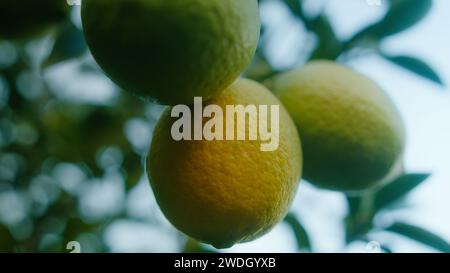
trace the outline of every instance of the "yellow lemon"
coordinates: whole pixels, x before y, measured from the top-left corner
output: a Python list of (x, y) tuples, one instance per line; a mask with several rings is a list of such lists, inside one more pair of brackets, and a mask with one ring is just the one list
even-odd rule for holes
[[(270, 130), (279, 129), (278, 148), (271, 151), (260, 151), (263, 141), (259, 138), (255, 140), (187, 140), (175, 141), (171, 132), (176, 119), (171, 116), (171, 107), (163, 114), (154, 131), (152, 142), (147, 161), (147, 169), (151, 185), (160, 208), (170, 222), (182, 232), (200, 241), (211, 244), (218, 248), (229, 247), (236, 243), (252, 240), (266, 233), (286, 215), (296, 192), (301, 173), (302, 158), (300, 141), (295, 125), (277, 98), (263, 86), (250, 80), (238, 80), (219, 95), (205, 103), (225, 109), (230, 105), (254, 106), (269, 105), (279, 107), (279, 122), (274, 125), (270, 119), (275, 116), (259, 115), (259, 120), (267, 123)], [(233, 115), (233, 123), (237, 124), (237, 115)], [(247, 134), (250, 127), (244, 127)], [(204, 121), (212, 120), (205, 117)]]
[(260, 27), (257, 0), (102, 0), (84, 0), (82, 4), (82, 18), (86, 40), (95, 59), (108, 76), (124, 89), (163, 104), (192, 103), (194, 96), (201, 96), (205, 99), (209, 99), (235, 81), (252, 60), (259, 37)]
[(385, 181), (387, 177), (398, 172), (405, 143), (405, 130), (399, 113), (391, 100), (380, 87), (371, 80), (361, 74), (341, 65), (328, 61), (314, 61), (303, 67), (278, 76), (268, 82), (285, 106), (295, 122), (302, 140), (304, 155), (304, 177), (317, 186), (329, 189), (345, 191), (352, 191), (365, 189)]

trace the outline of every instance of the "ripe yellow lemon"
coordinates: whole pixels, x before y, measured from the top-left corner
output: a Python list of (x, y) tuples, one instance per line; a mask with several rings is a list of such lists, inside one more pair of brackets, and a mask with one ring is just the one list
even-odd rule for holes
[(124, 89), (163, 104), (173, 105), (182, 103), (187, 104), (192, 103), (194, 96), (201, 96), (206, 100), (221, 91), (234, 82), (252, 60), (259, 37), (260, 27), (257, 0), (101, 0), (85, 0), (82, 4), (82, 18), (86, 40), (95, 59), (108, 76)]
[(268, 82), (285, 106), (295, 122), (302, 140), (304, 155), (304, 177), (317, 186), (329, 189), (345, 191), (355, 191), (365, 189), (382, 182), (390, 175), (398, 171), (405, 143), (405, 130), (399, 113), (391, 100), (378, 85), (366, 77), (348, 68), (329, 61), (314, 61), (299, 69), (278, 76)]
[[(267, 152), (261, 151), (262, 139), (237, 141), (227, 140), (174, 141), (170, 129), (177, 119), (171, 117), (171, 107), (163, 114), (155, 129), (147, 162), (147, 170), (150, 182), (157, 201), (162, 211), (171, 223), (181, 231), (197, 240), (211, 244), (217, 248), (229, 247), (236, 243), (252, 240), (266, 233), (285, 216), (295, 195), (301, 173), (302, 158), (300, 141), (295, 125), (277, 98), (263, 86), (250, 80), (238, 80), (218, 96), (205, 103), (205, 105), (216, 105), (223, 109), (228, 105), (279, 105), (279, 142), (278, 149)], [(270, 129), (275, 129), (271, 122), (266, 119)], [(260, 115), (262, 121), (268, 116)], [(237, 125), (237, 114), (234, 120)]]
[(39, 33), (49, 27), (63, 20), (67, 15), (69, 8), (65, 0), (42, 0), (38, 1), (34, 0), (0, 0), (0, 39), (17, 39), (28, 38)]

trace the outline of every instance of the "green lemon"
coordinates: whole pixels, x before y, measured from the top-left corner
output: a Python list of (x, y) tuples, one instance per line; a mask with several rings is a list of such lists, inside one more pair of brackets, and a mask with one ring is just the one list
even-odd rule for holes
[(192, 104), (194, 96), (201, 96), (205, 100), (212, 97), (227, 87), (239, 76), (252, 60), (259, 37), (260, 27), (257, 0), (84, 0), (82, 4), (82, 18), (86, 40), (95, 59), (108, 76), (122, 88), (163, 104)]
[(401, 168), (401, 160), (405, 144), (405, 132), (403, 122), (394, 104), (378, 85), (366, 77), (348, 68), (329, 61), (315, 61), (303, 67), (278, 76), (268, 82), (288, 110), (295, 122), (302, 140), (304, 152), (304, 177), (317, 186), (329, 189), (345, 191), (355, 191), (369, 188), (382, 182), (394, 175), (398, 175)]
[[(205, 107), (209, 105), (216, 105), (223, 109), (228, 105), (276, 105), (280, 107), (279, 116), (279, 142), (278, 149), (266, 152), (260, 150), (262, 139), (237, 141), (229, 140), (187, 140), (175, 141), (172, 137), (171, 128), (177, 119), (171, 117), (171, 107), (162, 115), (154, 131), (152, 142), (147, 161), (147, 170), (150, 182), (157, 201), (162, 211), (171, 223), (180, 230), (191, 237), (219, 248), (229, 247), (236, 243), (253, 240), (266, 233), (286, 215), (296, 192), (300, 178), (302, 159), (300, 140), (294, 124), (287, 112), (276, 97), (262, 85), (249, 80), (239, 80), (216, 97), (205, 103)], [(274, 129), (265, 114), (259, 116), (269, 124), (270, 130)], [(237, 114), (234, 118), (236, 124)]]
[(0, 39), (18, 39), (29, 38), (40, 33), (51, 26), (64, 20), (68, 13), (69, 7), (66, 1), (60, 0), (0, 0)]

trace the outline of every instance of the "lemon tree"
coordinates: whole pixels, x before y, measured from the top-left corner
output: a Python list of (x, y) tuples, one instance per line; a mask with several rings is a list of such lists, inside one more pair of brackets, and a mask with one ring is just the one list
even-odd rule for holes
[[(266, 233), (285, 216), (295, 195), (301, 173), (302, 163), (300, 141), (295, 126), (285, 109), (281, 107), (279, 118), (279, 148), (271, 152), (261, 152), (260, 147), (261, 141), (217, 141), (174, 141), (171, 134), (171, 128), (175, 120), (170, 114), (170, 109), (164, 113), (155, 129), (147, 164), (149, 177), (157, 201), (162, 211), (172, 224), (186, 234), (196, 239), (213, 245), (218, 248), (229, 247), (236, 243), (254, 239)], [(207, 103), (221, 106), (224, 110), (226, 105), (280, 105), (279, 100), (260, 84), (247, 80), (239, 80), (218, 96)]]
[(259, 21), (257, 0), (170, 0), (87, 0), (82, 2), (82, 14), (85, 36), (92, 53), (96, 60), (110, 78), (125, 90), (134, 92), (141, 96), (166, 104), (193, 103), (193, 96), (201, 96), (206, 100), (224, 89), (236, 79), (251, 61), (254, 54), (259, 36)]
[[(143, 193), (141, 178), (144, 170), (141, 159), (149, 152), (141, 136), (153, 129), (160, 107), (146, 100), (138, 100), (127, 92), (120, 92), (110, 99), (88, 96), (83, 92), (66, 98), (67, 90), (78, 91), (71, 83), (74, 78), (88, 85), (86, 91), (96, 92), (97, 85), (89, 87), (101, 73), (91, 58), (85, 58), (83, 46), (84, 40), (78, 29), (76, 15), (60, 24), (50, 15), (51, 5), (56, 3), (66, 10), (66, 0), (0, 0), (0, 186), (0, 201), (4, 213), (0, 213), (0, 252), (68, 252), (66, 243), (76, 239), (82, 244), (82, 252), (131, 251), (159, 251), (212, 252), (219, 251), (173, 232), (164, 232), (167, 227), (151, 215), (143, 219), (140, 210), (129, 209), (129, 205), (142, 200), (136, 193)], [(260, 82), (289, 68), (274, 65), (273, 59), (280, 63), (318, 59), (338, 60), (342, 63), (352, 63), (355, 57), (371, 62), (375, 55), (391, 64), (402, 68), (439, 86), (445, 84), (438, 71), (426, 62), (427, 51), (440, 42), (430, 36), (430, 45), (419, 57), (412, 54), (413, 50), (388, 52), (383, 45), (387, 38), (403, 39), (396, 35), (419, 25), (426, 14), (436, 15), (437, 0), (399, 0), (385, 1), (379, 19), (346, 36), (338, 35), (335, 23), (345, 19), (345, 14), (335, 14), (328, 4), (324, 4), (324, 12), (309, 13), (305, 1), (279, 0), (275, 8), (272, 0), (258, 0), (266, 15), (272, 16), (278, 13), (277, 20), (263, 20), (262, 31), (264, 37), (258, 47), (256, 57), (245, 75)], [(396, 240), (380, 240), (380, 250), (387, 252), (408, 250), (398, 244), (403, 236), (443, 252), (450, 252), (450, 244), (442, 228), (431, 231), (432, 226), (422, 227), (427, 222), (420, 218), (407, 220), (395, 217), (397, 209), (407, 210), (414, 216), (417, 199), (406, 199), (415, 206), (405, 207), (402, 201), (413, 192), (417, 193), (429, 181), (430, 173), (418, 173), (407, 164), (404, 174), (379, 187), (356, 193), (337, 193), (347, 210), (339, 229), (346, 232), (335, 238), (351, 248), (371, 241), (388, 232)], [(283, 237), (295, 243), (297, 251), (316, 252), (322, 234), (308, 221), (329, 215), (310, 215), (317, 212), (295, 206), (284, 219)], [(110, 5), (120, 5), (115, 15), (127, 10), (122, 23), (106, 23), (104, 12), (114, 10), (110, 6), (89, 14), (105, 21), (104, 28), (128, 23), (132, 28), (116, 28), (118, 34), (128, 32), (145, 36), (150, 27), (132, 23), (138, 16), (149, 13), (139, 8), (133, 10), (125, 6), (125, 2), (132, 6), (136, 1), (121, 1), (109, 0)], [(197, 224), (189, 229), (179, 223), (188, 218), (181, 216), (177, 228), (206, 239), (208, 229), (217, 246), (232, 244), (224, 238), (239, 229), (218, 228), (215, 235), (212, 230), (220, 222), (215, 218), (207, 219), (204, 229)], [(138, 235), (139, 246), (118, 249), (109, 236), (125, 221), (134, 223), (123, 230), (128, 236)], [(289, 48), (291, 54), (280, 54), (286, 40), (283, 34), (292, 22), (303, 27), (309, 34), (298, 36)], [(36, 63), (43, 58), (43, 46), (48, 53), (53, 42), (38, 43), (39, 51), (32, 39), (43, 38), (54, 25), (58, 30), (52, 52), (43, 64)], [(136, 225), (147, 228), (150, 220), (153, 237), (145, 240), (131, 229)], [(206, 166), (216, 150), (208, 153), (205, 148), (203, 157), (191, 166)], [(70, 68), (78, 64), (83, 77), (68, 72), (66, 65), (55, 66), (62, 61), (70, 61)], [(140, 66), (151, 64), (152, 59), (140, 62), (127, 62), (127, 69), (139, 72)], [(138, 43), (118, 55), (136, 50), (136, 59), (148, 50)], [(301, 189), (299, 202), (308, 202), (309, 194), (320, 198), (322, 191), (312, 193)], [(208, 70), (217, 70), (236, 60), (231, 53), (219, 66), (211, 66)], [(395, 74), (399, 82), (415, 84), (420, 78), (401, 78), (406, 74)], [(241, 217), (240, 223), (245, 221), (256, 229), (259, 217)], [(230, 155), (222, 160), (224, 167), (236, 160)], [(272, 251), (274, 246), (257, 244), (261, 251)], [(47, 66), (58, 75), (56, 81), (47, 75)], [(192, 1), (167, 0), (166, 2), (191, 5)], [(424, 133), (431, 135), (440, 134), (439, 126)], [(249, 229), (242, 240), (251, 240), (250, 234), (260, 234)], [(111, 203), (93, 193), (97, 188), (101, 196), (108, 195)], [(148, 209), (157, 209), (149, 193), (145, 198), (151, 198)], [(389, 82), (378, 82), (391, 91), (394, 86)], [(172, 167), (160, 170), (158, 175), (172, 172)], [(279, 164), (268, 159), (268, 170)], [(246, 167), (242, 164), (234, 168), (243, 174)], [(233, 153), (241, 155), (249, 148), (243, 147)], [(211, 181), (217, 181), (217, 176), (208, 171)], [(219, 1), (203, 0), (205, 4), (218, 4)], [(118, 195), (107, 189), (112, 185), (117, 189)], [(124, 43), (127, 38), (124, 34), (116, 36)], [(170, 218), (177, 217), (174, 204)], [(177, 204), (179, 215), (183, 214), (184, 208)], [(223, 16), (216, 21), (225, 21), (232, 16)], [(237, 220), (229, 222), (223, 220), (224, 226), (234, 224)], [(176, 72), (196, 73), (181, 68)], [(176, 44), (180, 42), (179, 35), (173, 35)], [(215, 10), (207, 13), (217, 15), (224, 14)], [(341, 103), (337, 98), (326, 104)], [(432, 206), (433, 200), (420, 200)], [(182, 150), (180, 142), (180, 155), (192, 150)], [(229, 177), (238, 177), (239, 173), (230, 173)], [(254, 197), (252, 191), (243, 200)], [(255, 208), (255, 214), (266, 215)], [(436, 87), (422, 92), (435, 92)], [(243, 202), (236, 202), (236, 207), (242, 207)], [(262, 193), (258, 186), (253, 192)], [(118, 17), (110, 12), (108, 18)], [(237, 32), (241, 30), (235, 19)], [(90, 2), (99, 2), (102, 0), (84, 0)], [(331, 251), (348, 251), (340, 248)], [(107, 204), (114, 204), (106, 211)], [(120, 40), (112, 40), (111, 46)], [(204, 69), (197, 72), (206, 75)], [(173, 157), (173, 165), (179, 161)], [(245, 4), (244, 0), (233, 3)], [(276, 240), (278, 232), (271, 237)], [(180, 79), (176, 74), (172, 80)], [(173, 63), (176, 59), (166, 58)], [(435, 216), (445, 218), (445, 214)], [(255, 146), (254, 152), (260, 154)]]
[(314, 61), (301, 68), (279, 75), (269, 82), (294, 119), (302, 140), (304, 152), (304, 175), (307, 180), (321, 187), (337, 190), (350, 191), (366, 189), (401, 173), (401, 160), (405, 143), (405, 132), (401, 117), (393, 103), (378, 85), (366, 77), (348, 68), (329, 61)]

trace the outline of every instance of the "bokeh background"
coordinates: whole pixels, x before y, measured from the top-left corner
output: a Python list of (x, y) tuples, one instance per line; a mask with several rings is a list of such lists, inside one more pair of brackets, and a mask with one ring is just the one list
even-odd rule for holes
[[(189, 239), (177, 231), (167, 222), (156, 204), (143, 168), (153, 128), (164, 107), (140, 100), (121, 90), (102, 74), (90, 55), (83, 40), (78, 6), (73, 6), (67, 19), (44, 32), (25, 39), (9, 39), (0, 36), (0, 252), (71, 252), (69, 241), (79, 242), (82, 252), (213, 252), (217, 250)], [(450, 0), (265, 0), (260, 2), (263, 27), (260, 45), (254, 63), (245, 74), (253, 79), (262, 80), (281, 71), (302, 65), (310, 59), (327, 58), (346, 64), (376, 80), (396, 102), (406, 123), (408, 138), (405, 160), (406, 173), (387, 188), (362, 196), (356, 197), (318, 189), (302, 181), (290, 215), (271, 232), (254, 242), (237, 245), (222, 252), (450, 252), (450, 170), (448, 158), (450, 151), (450, 94), (447, 86), (450, 81), (450, 37), (446, 28), (450, 23)]]

